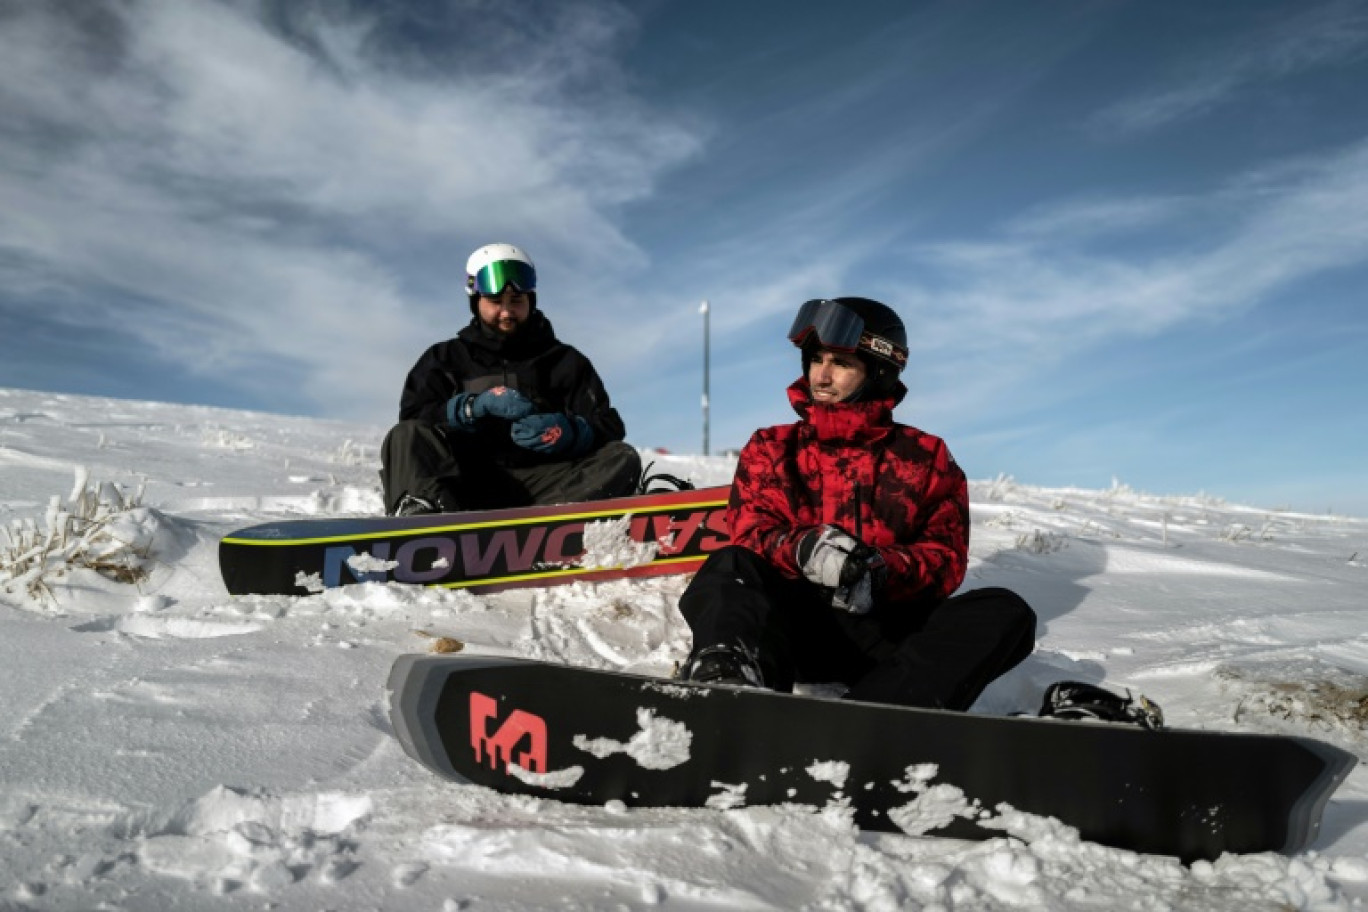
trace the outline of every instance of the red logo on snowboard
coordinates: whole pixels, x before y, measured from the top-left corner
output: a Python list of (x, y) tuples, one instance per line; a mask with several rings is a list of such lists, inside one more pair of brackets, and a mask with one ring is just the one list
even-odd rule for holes
[[(530, 772), (545, 773), (547, 761), (547, 729), (545, 721), (539, 716), (520, 710), (515, 710), (491, 734), (488, 724), (497, 717), (497, 702), (491, 697), (472, 691), (470, 695), (470, 717), (471, 741), (477, 763), (488, 763), (494, 770), (504, 770), (510, 762)], [(529, 742), (526, 748), (517, 752), (518, 756), (514, 757), (515, 751), (525, 739)]]

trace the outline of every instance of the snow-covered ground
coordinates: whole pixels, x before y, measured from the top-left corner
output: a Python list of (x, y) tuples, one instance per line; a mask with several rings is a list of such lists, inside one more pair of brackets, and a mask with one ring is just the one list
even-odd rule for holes
[[(585, 666), (665, 672), (688, 651), (688, 631), (675, 611), (681, 577), (486, 595), (368, 584), (301, 597), (229, 597), (216, 571), (216, 540), (236, 528), (273, 518), (380, 512), (376, 449), (384, 429), (215, 409), (0, 390), (0, 528), (0, 682), (0, 909), (727, 909), (1350, 909), (1368, 897), (1368, 769), (1360, 765), (1329, 805), (1315, 850), (1299, 857), (1240, 856), (1192, 866), (1085, 843), (1050, 821), (1023, 821), (988, 843), (859, 833), (841, 813), (762, 808), (645, 811), (560, 805), (439, 781), (403, 754), (389, 727), (384, 682), (395, 655), (430, 648), (430, 634), (460, 639), (470, 651), (491, 650)], [(1007, 585), (1027, 596), (1042, 618), (1037, 654), (987, 692), (975, 711), (1034, 710), (1046, 683), (1067, 677), (1138, 689), (1160, 703), (1174, 727), (1308, 733), (1368, 757), (1368, 519), (1257, 510), (1202, 497), (1159, 497), (1127, 490), (1038, 489), (1002, 479), (974, 483), (972, 564), (966, 586)], [(647, 454), (660, 468), (707, 485), (730, 481), (729, 460)], [(84, 533), (48, 541), (46, 532), (64, 510), (91, 517)], [(44, 559), (15, 562), (35, 542), (51, 544)]]

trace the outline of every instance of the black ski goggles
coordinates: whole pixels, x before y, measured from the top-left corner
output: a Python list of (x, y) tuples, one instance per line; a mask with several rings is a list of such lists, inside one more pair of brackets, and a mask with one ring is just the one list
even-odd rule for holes
[(814, 336), (826, 348), (852, 352), (862, 350), (892, 363), (901, 370), (907, 364), (908, 352), (905, 347), (865, 330), (864, 320), (854, 311), (837, 301), (825, 299), (814, 299), (806, 302), (801, 306), (787, 335), (794, 345), (801, 348)]
[(520, 292), (529, 293), (536, 290), (536, 271), (530, 264), (516, 260), (499, 260), (486, 265), (468, 278), (467, 287), (470, 293), (494, 297), (500, 295), (507, 286), (511, 285)]

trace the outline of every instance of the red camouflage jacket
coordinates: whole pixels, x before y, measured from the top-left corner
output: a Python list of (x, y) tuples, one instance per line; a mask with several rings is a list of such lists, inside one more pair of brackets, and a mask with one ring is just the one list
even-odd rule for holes
[(879, 550), (889, 569), (883, 601), (942, 600), (958, 589), (966, 572), (970, 524), (966, 478), (941, 439), (892, 420), (892, 410), (907, 392), (902, 386), (888, 399), (855, 403), (819, 404), (812, 402), (806, 378), (791, 384), (788, 394), (800, 422), (757, 430), (741, 453), (730, 496), (728, 520), (732, 541), (761, 555), (790, 577), (800, 576), (793, 545), (804, 532), (831, 523)]

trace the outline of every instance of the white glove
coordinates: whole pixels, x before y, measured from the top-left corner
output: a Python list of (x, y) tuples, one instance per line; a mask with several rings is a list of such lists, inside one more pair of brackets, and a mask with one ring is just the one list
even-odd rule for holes
[(867, 614), (874, 605), (875, 589), (882, 580), (884, 562), (879, 552), (835, 526), (828, 525), (805, 534), (796, 545), (795, 556), (805, 578), (820, 586), (832, 590), (832, 606), (856, 614)]
[(805, 534), (797, 543), (795, 555), (805, 578), (820, 586), (833, 589), (841, 585), (842, 572), (851, 553), (862, 545), (859, 541), (835, 526), (829, 525)]

